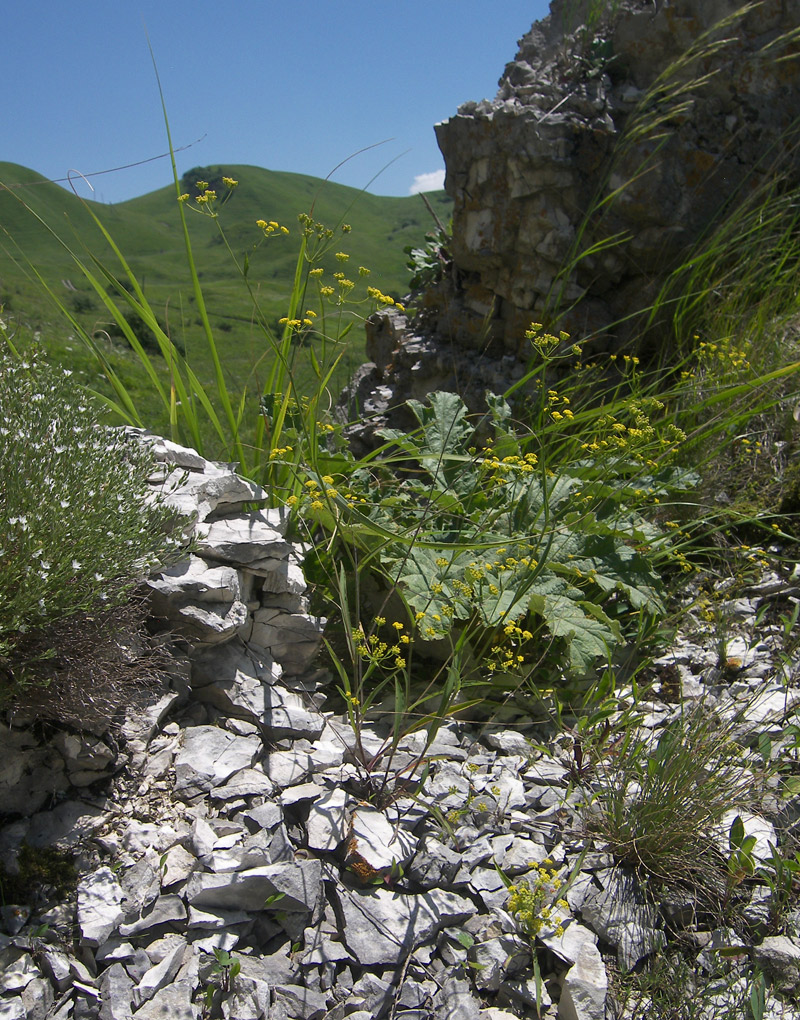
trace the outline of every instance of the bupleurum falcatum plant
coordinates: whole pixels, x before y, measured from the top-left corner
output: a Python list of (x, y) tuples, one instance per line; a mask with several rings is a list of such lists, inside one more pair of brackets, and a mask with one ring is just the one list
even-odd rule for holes
[(536, 866), (521, 880), (507, 885), (509, 896), (507, 907), (510, 913), (515, 917), (525, 934), (533, 938), (549, 929), (559, 938), (564, 932), (562, 920), (569, 908), (567, 902), (561, 894), (563, 884), (557, 868), (547, 866), (550, 862), (546, 861)]
[(36, 357), (17, 358), (0, 349), (0, 668), (0, 705), (24, 683), (44, 677), (47, 664), (57, 660), (59, 650), (51, 642), (60, 625), (73, 618), (89, 619), (128, 602), (134, 588), (151, 567), (172, 557), (178, 541), (169, 535), (175, 512), (149, 499), (147, 477), (153, 468), (150, 456), (138, 443), (98, 423), (98, 411), (70, 378), (70, 371), (52, 369)]
[(314, 574), (341, 610), (343, 643), (332, 651), (348, 713), (357, 733), (369, 711), (388, 701), (395, 724), (384, 758), (391, 757), (402, 731), (422, 727), (433, 740), (440, 721), (457, 704), (462, 714), (472, 701), (486, 703), (482, 712), (510, 694), (531, 706), (544, 684), (549, 690), (588, 675), (639, 629), (643, 618), (658, 617), (664, 609), (661, 565), (668, 563), (681, 572), (692, 568), (673, 544), (673, 529), (655, 525), (648, 512), (690, 487), (694, 476), (674, 463), (684, 437), (664, 400), (657, 399), (642, 382), (635, 358), (625, 363), (626, 384), (612, 389), (604, 405), (573, 410), (571, 395), (578, 386), (589, 387), (593, 369), (575, 368), (573, 384), (552, 385), (549, 371), (559, 358), (581, 356), (566, 334), (555, 336), (536, 323), (527, 334), (539, 361), (526, 380), (536, 397), (527, 421), (515, 417), (509, 399), (488, 394), (488, 413), (472, 417), (458, 393), (436, 392), (425, 403), (407, 402), (419, 425), (414, 431), (381, 430), (386, 445), (358, 463), (341, 450), (317, 451), (305, 464), (301, 494), (291, 501), (298, 526), (316, 537)]

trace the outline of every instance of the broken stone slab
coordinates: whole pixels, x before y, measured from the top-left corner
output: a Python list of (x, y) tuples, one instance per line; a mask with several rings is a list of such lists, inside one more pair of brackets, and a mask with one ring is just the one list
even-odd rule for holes
[(123, 891), (117, 878), (110, 868), (104, 866), (84, 876), (78, 884), (77, 891), (77, 917), (83, 938), (90, 946), (98, 946), (105, 942), (123, 920), (124, 916), (121, 906)]
[(127, 917), (137, 916), (156, 899), (160, 892), (161, 884), (161, 872), (159, 856), (151, 849), (130, 867), (121, 874), (120, 881), (123, 891), (123, 900), (121, 906)]
[(27, 1020), (27, 1012), (21, 996), (16, 996), (12, 999), (8, 999), (4, 998), (0, 999), (0, 1020)]
[(36, 978), (24, 988), (20, 996), (26, 1012), (27, 1020), (48, 1020), (51, 1014), (51, 1009), (55, 1000), (55, 995), (52, 986), (45, 978)]
[(547, 934), (537, 936), (538, 940), (563, 961), (570, 965), (575, 964), (586, 946), (596, 947), (599, 936), (572, 918), (563, 923), (563, 935)]
[(306, 825), (306, 830), (309, 848), (313, 850), (334, 851), (348, 835), (348, 825), (350, 812), (347, 806), (352, 803), (349, 795), (341, 789), (334, 789), (325, 793), (312, 803)]
[(311, 665), (318, 651), (326, 622), (325, 618), (312, 616), (304, 613), (287, 613), (278, 609), (261, 607), (253, 615), (253, 624), (248, 639), (256, 645), (269, 650), (273, 658), (280, 663), (286, 673), (290, 675), (299, 675), (306, 671)]
[(186, 560), (164, 570), (147, 580), (146, 585), (156, 598), (156, 608), (169, 611), (169, 606), (188, 600), (204, 603), (214, 603), (229, 604), (237, 600), (247, 602), (248, 593), (243, 594), (244, 589), (239, 572), (229, 565), (210, 565), (200, 557), (191, 554)]
[(184, 892), (190, 905), (202, 908), (259, 911), (265, 909), (268, 900), (274, 903), (276, 910), (291, 912), (312, 912), (319, 900), (321, 881), (321, 862), (314, 859), (274, 864), (227, 874), (194, 874), (188, 881)]
[(34, 814), (52, 795), (62, 792), (68, 788), (63, 761), (53, 749), (40, 746), (37, 740), (29, 730), (16, 730), (0, 724), (0, 745), (4, 752), (0, 761), (0, 803), (6, 813), (27, 815)]
[(213, 645), (225, 642), (246, 631), (249, 626), (249, 611), (245, 603), (238, 600), (231, 603), (215, 603), (189, 604), (170, 611), (169, 616), (181, 634), (197, 643), (204, 645)]
[(157, 462), (172, 465), (194, 471), (203, 471), (207, 461), (193, 449), (185, 447), (163, 437), (154, 435), (148, 431), (137, 429), (133, 427), (125, 427), (125, 436), (136, 436), (142, 444), (148, 447), (153, 457)]
[(267, 981), (240, 971), (231, 979), (229, 992), (223, 999), (221, 1005), (223, 1016), (228, 1020), (265, 1020), (272, 1015), (270, 1008), (270, 986)]
[(188, 929), (224, 930), (236, 925), (248, 923), (252, 918), (244, 911), (201, 909), (190, 905), (188, 916)]
[(267, 776), (281, 789), (300, 783), (308, 777), (313, 772), (313, 761), (311, 756), (307, 751), (292, 749), (284, 751), (275, 751), (267, 754), (264, 761), (264, 770)]
[(274, 985), (273, 991), (274, 995), (272, 1010), (270, 1016), (293, 1018), (297, 1020), (321, 1020), (327, 1012), (327, 998), (325, 994), (311, 988), (290, 984)]
[(41, 977), (41, 972), (30, 954), (22, 949), (9, 946), (0, 953), (0, 993), (14, 993), (19, 994), (34, 978)]
[[(294, 549), (273, 525), (274, 520), (267, 511), (257, 511), (246, 514), (229, 515), (223, 519), (199, 527), (196, 548), (203, 557), (245, 568), (255, 575), (267, 577), (281, 572), (279, 561), (288, 561), (294, 556)], [(287, 587), (274, 586), (273, 591), (289, 591), (288, 562), (284, 562), (283, 570), (287, 581)], [(306, 589), (304, 579), (301, 591)]]
[(492, 838), (493, 858), (498, 867), (507, 875), (518, 875), (528, 871), (535, 865), (551, 858), (544, 845), (532, 839), (511, 834), (505, 834)]
[[(188, 664), (184, 667), (186, 672), (186, 682), (177, 689), (169, 689), (166, 682), (157, 697), (144, 706), (131, 706), (126, 709), (125, 718), (121, 726), (122, 733), (129, 745), (139, 745), (144, 750), (152, 738), (159, 730), (166, 717), (185, 700), (188, 687)], [(175, 663), (176, 673), (181, 664), (176, 659)]]
[(445, 927), (463, 922), (475, 912), (474, 904), (465, 898), (452, 893), (436, 889), (417, 895), (404, 894), (386, 889), (352, 890), (339, 886), (334, 890), (341, 919), (342, 938), (356, 960), (363, 966), (397, 965), (417, 947), (431, 941), (438, 931)]
[(157, 992), (171, 984), (184, 962), (188, 946), (185, 940), (181, 939), (158, 963), (147, 971), (133, 990), (133, 1002), (135, 1007), (139, 1007), (148, 1000), (152, 999)]
[(261, 829), (274, 830), (283, 820), (283, 811), (281, 805), (273, 801), (266, 801), (262, 805), (250, 808), (236, 816), (237, 821), (241, 820), (252, 833)]
[(252, 768), (246, 768), (237, 772), (223, 785), (211, 790), (210, 795), (213, 800), (232, 801), (245, 797), (258, 796), (272, 796), (276, 791), (276, 785), (265, 773), (258, 764)]
[(596, 946), (585, 941), (577, 954), (577, 958), (568, 971), (563, 981), (558, 1013), (559, 1020), (605, 1020), (606, 1012), (605, 1008), (608, 989), (608, 976), (600, 953)]
[(432, 1016), (437, 1020), (480, 1020), (481, 1003), (474, 996), (469, 982), (460, 977), (455, 973), (451, 973), (443, 980), (433, 1000), (434, 1011)]
[(229, 717), (235, 717), (251, 721), (263, 729), (266, 738), (270, 740), (307, 737), (314, 740), (321, 734), (326, 721), (309, 700), (280, 684), (282, 669), (264, 652), (258, 653), (254, 647), (246, 648), (240, 640), (207, 650), (194, 658), (192, 680), (198, 699), (214, 706)]
[(461, 856), (455, 851), (427, 833), (421, 840), (414, 857), (405, 870), (410, 879), (426, 890), (437, 887), (450, 888), (458, 882), (464, 885), (465, 879), (458, 875), (461, 868)]
[(371, 807), (359, 806), (351, 816), (348, 834), (347, 861), (352, 866), (357, 865), (372, 875), (387, 871), (398, 865), (405, 865), (413, 855), (418, 844), (418, 839), (398, 825), (393, 825), (383, 813)]
[(163, 1020), (167, 1017), (171, 1020), (199, 1020), (201, 1013), (200, 1006), (192, 1001), (194, 985), (190, 980), (178, 980), (164, 987), (132, 1014), (134, 1020)]
[(53, 847), (63, 850), (72, 850), (89, 837), (105, 822), (105, 814), (99, 807), (71, 799), (62, 803), (51, 811), (39, 813), (31, 817), (26, 836), (26, 842), (33, 847)]
[[(239, 476), (228, 466), (204, 460), (202, 470), (191, 470), (185, 474), (175, 470), (160, 483), (154, 486), (154, 492), (162, 496), (165, 504), (185, 516), (204, 522), (217, 512), (238, 513), (246, 503), (262, 502), (266, 497), (261, 487)], [(279, 524), (281, 515), (265, 513), (265, 518)]]
[(217, 727), (200, 725), (183, 730), (183, 744), (175, 758), (175, 794), (182, 799), (191, 799), (220, 786), (236, 772), (253, 764), (262, 751), (262, 744), (259, 738), (238, 737)]
[(163, 856), (161, 883), (162, 888), (168, 888), (180, 882), (185, 881), (198, 865), (197, 858), (181, 845), (174, 845)]
[(663, 932), (656, 929), (658, 911), (657, 906), (646, 899), (634, 875), (621, 868), (614, 868), (604, 872), (599, 872), (596, 876), (604, 888), (589, 893), (584, 900), (581, 909), (583, 920), (599, 935), (616, 948), (619, 962), (627, 970), (631, 970), (641, 959), (660, 948), (663, 943)]
[(153, 902), (149, 910), (134, 922), (120, 925), (118, 930), (120, 935), (125, 938), (140, 934), (160, 925), (184, 920), (187, 915), (183, 900), (178, 895), (161, 895)]
[(245, 870), (271, 863), (269, 856), (269, 845), (272, 837), (270, 833), (262, 830), (230, 848), (215, 850), (201, 858), (201, 862), (205, 868), (216, 873), (221, 873)]
[(121, 963), (114, 963), (102, 973), (100, 980), (101, 1003), (99, 1015), (99, 1020), (127, 1020), (131, 1017), (134, 983)]
[(468, 949), (467, 956), (470, 962), (475, 967), (474, 980), (475, 986), (484, 991), (498, 991), (501, 985), (507, 978), (518, 976), (531, 964), (531, 945), (517, 936), (505, 935), (480, 942), (477, 942)]
[(753, 961), (772, 978), (774, 990), (782, 994), (793, 994), (800, 988), (800, 942), (796, 939), (785, 936), (773, 936), (764, 939), (759, 945), (753, 948)]
[(483, 738), (488, 746), (506, 755), (519, 755), (526, 759), (530, 757), (532, 749), (530, 741), (522, 734), (515, 730), (505, 730), (491, 731), (487, 732)]
[(79, 774), (87, 773), (91, 776), (89, 783), (104, 775), (115, 765), (116, 755), (101, 739), (85, 734), (73, 734), (61, 731), (54, 735), (52, 743), (64, 757), (71, 785), (89, 785), (88, 782), (78, 782)]
[(756, 836), (756, 841), (751, 851), (752, 855), (758, 862), (762, 862), (772, 857), (772, 847), (778, 846), (778, 838), (774, 825), (759, 815), (744, 809), (739, 810), (732, 808), (725, 812), (720, 820), (719, 825), (714, 835), (714, 843), (723, 854), (727, 854), (729, 850), (729, 835), (731, 827), (737, 816), (741, 818), (746, 836)]

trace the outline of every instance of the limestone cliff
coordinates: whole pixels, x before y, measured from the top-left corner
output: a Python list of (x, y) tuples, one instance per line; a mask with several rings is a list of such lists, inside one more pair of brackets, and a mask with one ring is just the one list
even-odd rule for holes
[[(524, 332), (531, 321), (554, 323), (577, 338), (593, 340), (593, 350), (616, 349), (637, 336), (640, 347), (669, 341), (668, 301), (643, 331), (644, 319), (676, 269), (706, 243), (726, 217), (769, 187), (784, 188), (800, 184), (797, 150), (800, 103), (800, 6), (788, 0), (573, 0), (552, 0), (549, 14), (521, 39), (516, 57), (505, 69), (496, 99), (465, 103), (453, 117), (435, 127), (447, 168), (446, 189), (455, 202), (448, 270), (418, 298), (421, 313), (409, 332), (395, 315), (379, 314), (368, 327), (368, 351), (375, 364), (362, 370), (349, 391), (369, 415), (436, 387), (458, 389), (472, 407), (488, 386), (502, 389), (519, 376)], [(391, 423), (402, 425), (402, 414), (395, 413)]]

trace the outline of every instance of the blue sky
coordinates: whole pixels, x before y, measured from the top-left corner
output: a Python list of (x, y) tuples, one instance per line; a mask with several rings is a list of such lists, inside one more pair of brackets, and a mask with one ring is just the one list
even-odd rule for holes
[[(385, 144), (352, 160), (333, 176), (337, 182), (363, 188), (388, 162), (395, 160), (368, 189), (381, 195), (408, 195), (416, 179), (443, 168), (432, 125), (454, 114), (460, 103), (494, 96), (504, 65), (515, 56), (517, 40), (548, 11), (548, 0), (246, 0), (176, 2), (172, 0), (25, 0), (8, 5), (3, 16), (4, 53), (0, 73), (5, 108), (0, 159), (25, 165), (55, 180), (73, 170), (89, 174), (152, 158), (166, 151), (165, 132), (146, 33), (152, 44), (162, 82), (175, 147), (192, 146), (178, 154), (178, 172), (206, 164), (249, 164), (323, 177), (356, 150), (389, 139)], [(115, 203), (163, 186), (171, 180), (167, 159), (91, 178), (97, 200)]]

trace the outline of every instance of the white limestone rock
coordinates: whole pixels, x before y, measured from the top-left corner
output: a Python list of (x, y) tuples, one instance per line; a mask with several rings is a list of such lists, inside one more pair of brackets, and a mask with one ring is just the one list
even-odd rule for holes
[(179, 513), (188, 517), (195, 517), (198, 522), (203, 522), (216, 512), (224, 511), (231, 513), (239, 511), (245, 503), (262, 502), (267, 496), (260, 486), (239, 476), (227, 465), (203, 460), (201, 469), (191, 469), (187, 472), (172, 471), (160, 485), (154, 486), (154, 490), (162, 496), (166, 505), (173, 508)]
[(245, 974), (240, 971), (231, 981), (230, 993), (223, 999), (222, 1006), (223, 1016), (228, 1020), (266, 1020), (272, 1015), (270, 1009), (270, 986), (267, 981)]
[(28, 815), (33, 814), (54, 795), (67, 789), (68, 785), (63, 759), (52, 748), (42, 747), (30, 731), (13, 729), (0, 724), (0, 745), (4, 752), (0, 758), (0, 803), (8, 813)]
[(34, 978), (41, 977), (41, 972), (30, 954), (22, 949), (9, 947), (0, 952), (0, 994), (7, 993), (19, 994)]
[(297, 749), (282, 751), (274, 751), (267, 754), (264, 763), (264, 771), (277, 787), (282, 789), (300, 783), (312, 773), (314, 764), (313, 760), (309, 752)]
[(197, 858), (181, 845), (175, 845), (165, 852), (163, 859), (161, 879), (161, 886), (166, 889), (181, 882), (185, 881), (198, 865)]
[(390, 872), (393, 866), (406, 864), (416, 851), (418, 839), (399, 825), (393, 825), (383, 813), (371, 807), (360, 805), (352, 814), (348, 835), (348, 862), (357, 861), (373, 873)]
[(195, 907), (229, 910), (262, 911), (270, 897), (279, 896), (275, 908), (287, 912), (312, 912), (320, 896), (321, 864), (316, 858), (269, 865), (227, 874), (194, 873), (188, 880), (185, 891), (188, 902)]
[(349, 816), (348, 805), (352, 801), (346, 792), (340, 789), (334, 789), (320, 796), (312, 803), (306, 826), (309, 849), (321, 851), (333, 851), (347, 837)]
[(199, 644), (212, 645), (227, 641), (247, 630), (249, 626), (249, 612), (245, 603), (238, 600), (231, 603), (204, 603), (199, 605), (189, 604), (181, 607), (170, 614), (179, 632)]
[(657, 919), (657, 907), (646, 899), (633, 875), (619, 868), (613, 868), (597, 875), (604, 888), (587, 894), (581, 908), (583, 920), (601, 937), (616, 947), (620, 965), (630, 970), (642, 959), (662, 946), (664, 933), (656, 929)]
[(476, 943), (469, 948), (467, 955), (470, 963), (474, 965), (474, 978), (475, 986), (484, 991), (498, 991), (505, 980), (521, 973), (531, 962), (531, 945), (517, 936), (505, 935)]
[(124, 916), (121, 907), (123, 892), (122, 888), (114, 873), (107, 867), (101, 867), (82, 878), (77, 887), (77, 917), (83, 938), (90, 946), (98, 946), (106, 941), (122, 921)]
[(282, 668), (265, 652), (259, 654), (254, 646), (248, 648), (239, 640), (202, 652), (193, 659), (192, 680), (199, 701), (212, 705), (227, 716), (250, 721), (262, 728), (266, 739), (277, 740), (289, 737), (305, 737), (314, 740), (320, 735), (325, 725), (325, 718), (306, 697), (281, 685)]
[(200, 1020), (201, 1012), (200, 1006), (192, 1001), (194, 990), (194, 984), (188, 980), (178, 980), (161, 989), (149, 1000), (133, 1013), (134, 1020), (163, 1020), (167, 1017), (171, 1020)]
[(339, 885), (335, 890), (341, 921), (342, 938), (356, 960), (363, 966), (390, 966), (399, 964), (418, 946), (426, 944), (443, 928), (464, 922), (475, 913), (475, 906), (470, 900), (452, 893), (437, 889), (417, 895), (406, 894), (382, 888), (363, 890), (351, 890)]
[(606, 1014), (605, 1007), (608, 989), (608, 976), (600, 953), (596, 946), (586, 941), (578, 952), (576, 960), (565, 976), (559, 1002), (558, 1015), (559, 1020), (604, 1020)]
[(272, 779), (265, 774), (263, 767), (257, 763), (255, 767), (242, 769), (234, 774), (226, 783), (211, 790), (210, 795), (213, 800), (231, 801), (250, 796), (273, 796), (277, 788)]
[(140, 1007), (144, 1003), (153, 998), (156, 993), (170, 984), (176, 976), (184, 961), (187, 950), (187, 942), (182, 938), (158, 963), (147, 971), (133, 990), (133, 1001), (136, 1007)]
[[(295, 555), (293, 546), (284, 539), (267, 511), (256, 511), (251, 513), (231, 515), (209, 524), (202, 525), (198, 530), (197, 550), (203, 557), (246, 568), (256, 576), (270, 576), (280, 572), (281, 568), (275, 561), (288, 561)], [(288, 587), (274, 587), (274, 591), (290, 591)], [(284, 570), (288, 579), (288, 566)]]
[(800, 988), (800, 941), (786, 936), (772, 936), (765, 939), (753, 949), (753, 961), (772, 978), (774, 991), (784, 994), (795, 994)]
[(253, 624), (249, 640), (260, 647), (268, 649), (274, 659), (281, 664), (285, 672), (290, 675), (301, 674), (310, 667), (318, 651), (326, 621), (325, 618), (312, 616), (304, 613), (287, 613), (275, 608), (262, 607), (253, 614)]
[(157, 898), (140, 918), (128, 924), (121, 924), (118, 929), (120, 936), (126, 938), (140, 934), (160, 925), (184, 920), (187, 915), (185, 906), (180, 896), (174, 895), (162, 895)]
[(748, 810), (731, 808), (723, 814), (714, 837), (715, 844), (723, 854), (727, 854), (729, 850), (729, 836), (731, 827), (738, 815), (741, 819), (743, 824), (746, 837), (755, 836), (756, 841), (751, 851), (754, 858), (760, 863), (772, 857), (772, 846), (777, 847), (779, 840), (774, 825), (766, 819)]
[(27, 1012), (21, 996), (17, 996), (12, 999), (0, 998), (0, 1020), (27, 1020)]
[(570, 920), (563, 925), (563, 934), (559, 936), (554, 934), (545, 934), (538, 936), (538, 940), (562, 960), (571, 965), (575, 964), (586, 947), (596, 948), (598, 937), (594, 932), (574, 920)]
[(117, 962), (113, 964), (104, 971), (100, 978), (101, 1006), (98, 1020), (129, 1020), (132, 1012), (132, 1004), (134, 983), (129, 976), (121, 963)]
[(231, 566), (223, 565), (210, 566), (204, 559), (191, 554), (186, 560), (164, 570), (147, 581), (147, 587), (160, 598), (161, 603), (166, 605), (176, 600), (189, 599), (195, 601), (227, 604), (242, 599), (243, 587), (239, 572)]
[(183, 799), (189, 799), (208, 792), (223, 783), (236, 772), (253, 764), (262, 752), (262, 742), (256, 737), (238, 737), (215, 726), (196, 726), (185, 729), (183, 733), (183, 745), (175, 758), (176, 794)]

